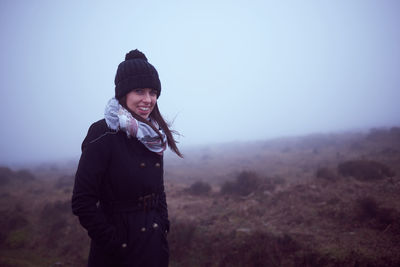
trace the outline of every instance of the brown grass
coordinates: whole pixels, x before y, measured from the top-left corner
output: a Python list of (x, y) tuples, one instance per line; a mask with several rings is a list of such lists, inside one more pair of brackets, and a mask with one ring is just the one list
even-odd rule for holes
[[(374, 130), (369, 133), (357, 133), (337, 135), (317, 135), (301, 138), (288, 138), (262, 142), (200, 148), (192, 152), (184, 152), (187, 158), (179, 162), (166, 157), (166, 186), (171, 224), (171, 230), (168, 237), (171, 251), (171, 266), (398, 266), (400, 262), (400, 177), (395, 174), (400, 172), (400, 138), (399, 128)], [(0, 266), (53, 266), (56, 262), (64, 266), (85, 266), (89, 242), (87, 235), (71, 212), (69, 204), (73, 182), (73, 169), (67, 172), (51, 168), (47, 171), (43, 167), (38, 171), (20, 171), (2, 167), (0, 171)]]

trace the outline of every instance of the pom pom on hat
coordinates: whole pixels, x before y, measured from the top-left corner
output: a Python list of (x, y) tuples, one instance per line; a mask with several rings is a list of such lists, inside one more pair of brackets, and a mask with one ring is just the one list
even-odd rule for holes
[(140, 51), (136, 49), (134, 50), (132, 50), (126, 54), (125, 59), (125, 60), (136, 59), (142, 59), (148, 61), (145, 55)]

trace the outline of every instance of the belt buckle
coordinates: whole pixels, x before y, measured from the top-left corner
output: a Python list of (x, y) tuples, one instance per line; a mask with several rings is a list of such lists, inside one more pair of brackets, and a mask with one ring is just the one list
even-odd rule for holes
[(145, 211), (150, 207), (148, 206), (152, 206), (151, 205), (150, 201), (151, 203), (152, 194), (147, 194), (149, 195), (146, 195), (142, 197), (141, 198), (142, 202), (143, 200), (143, 210)]

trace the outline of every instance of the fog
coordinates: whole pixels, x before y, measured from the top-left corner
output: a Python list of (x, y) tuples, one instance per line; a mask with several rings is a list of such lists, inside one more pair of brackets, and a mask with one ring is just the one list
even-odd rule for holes
[(399, 125), (400, 70), (400, 1), (345, 1), (151, 1), (23, 1), (1, 0), (0, 5), (0, 54), (0, 121), (1, 125), (0, 164), (47, 161), (79, 157), (81, 143), (91, 123), (103, 117), (105, 104), (114, 94), (114, 77), (117, 66), (129, 50), (137, 48), (145, 53), (149, 60), (158, 70), (163, 90), (158, 101), (162, 113), (182, 135), (179, 139), (182, 149), (199, 144), (259, 140), (277, 137), (362, 129)]

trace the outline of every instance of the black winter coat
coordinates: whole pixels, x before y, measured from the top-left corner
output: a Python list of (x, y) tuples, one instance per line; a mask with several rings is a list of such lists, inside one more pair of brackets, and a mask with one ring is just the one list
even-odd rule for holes
[[(163, 158), (158, 154), (150, 151), (136, 138), (128, 138), (125, 132), (109, 130), (104, 119), (91, 125), (82, 145), (82, 152), (75, 178), (72, 200), (72, 209), (74, 214), (78, 216), (81, 224), (87, 231), (91, 239), (91, 244), (88, 267), (141, 266), (168, 266), (169, 253), (166, 237), (169, 227), (167, 207), (163, 181)], [(144, 196), (153, 195), (153, 205), (145, 209), (146, 203), (138, 201)]]

